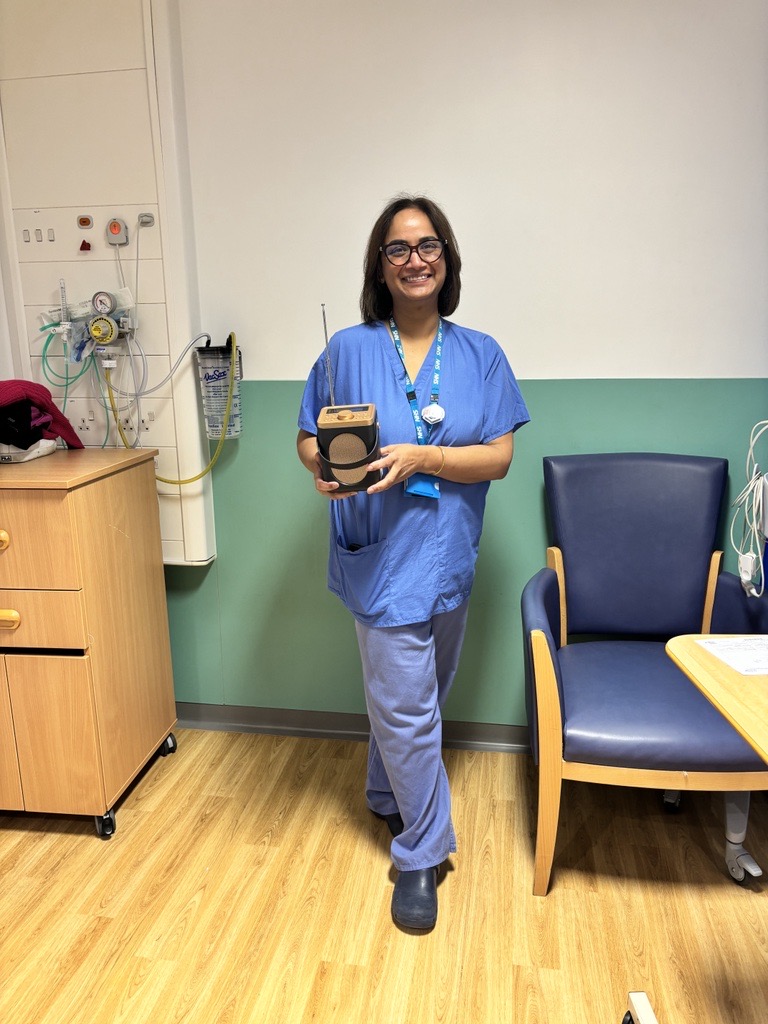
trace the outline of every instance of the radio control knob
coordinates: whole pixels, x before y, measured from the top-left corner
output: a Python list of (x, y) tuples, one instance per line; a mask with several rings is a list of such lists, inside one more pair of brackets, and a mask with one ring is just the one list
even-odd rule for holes
[(337, 419), (341, 421), (349, 420), (354, 418), (354, 413), (350, 410), (341, 410), (337, 415)]

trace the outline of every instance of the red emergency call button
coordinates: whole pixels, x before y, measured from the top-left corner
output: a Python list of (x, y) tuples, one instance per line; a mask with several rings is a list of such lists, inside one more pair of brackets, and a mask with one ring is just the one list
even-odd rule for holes
[(120, 246), (127, 245), (128, 241), (128, 231), (124, 220), (118, 217), (114, 217), (108, 221), (105, 234), (107, 244), (111, 246)]

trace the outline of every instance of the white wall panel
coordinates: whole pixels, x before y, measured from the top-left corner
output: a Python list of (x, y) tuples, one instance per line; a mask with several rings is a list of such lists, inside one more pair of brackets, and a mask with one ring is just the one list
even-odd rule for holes
[(164, 541), (169, 547), (178, 548), (181, 552), (181, 558), (177, 558), (177, 562), (183, 560), (183, 527), (179, 500), (160, 493), (159, 500), (161, 530)]
[(7, 379), (15, 377), (10, 336), (10, 327), (4, 293), (2, 267), (0, 263), (0, 379)]
[(17, 79), (1, 82), (0, 93), (6, 138), (8, 164), (14, 208), (30, 208), (97, 205), (156, 203), (157, 195), (145, 71), (131, 70), (46, 78)]
[(521, 377), (605, 377), (768, 376), (768, 5), (762, 0), (491, 0), (471, 5), (458, 0), (392, 1), (383, 6), (348, 2), (255, 4), (248, 0), (188, 0), (180, 5), (194, 206), (203, 319), (220, 336), (235, 325), (244, 350), (246, 376), (264, 379), (302, 379), (322, 345), (321, 301), (333, 329), (356, 321), (363, 249), (373, 221), (388, 198), (402, 190), (427, 192), (443, 204), (456, 229), (465, 264), (463, 299), (454, 319), (497, 335)]
[[(21, 276), (26, 303), (45, 307), (58, 304), (59, 288), (59, 278), (65, 278), (68, 302), (72, 302), (91, 297), (99, 289), (113, 291), (120, 287), (121, 280), (114, 260), (97, 260), (88, 262), (32, 263), (21, 264)], [(165, 299), (163, 269), (161, 260), (142, 260), (140, 268), (140, 291), (142, 299), (148, 303), (162, 303)], [(133, 268), (129, 263), (125, 274), (133, 273)]]
[(107, 70), (136, 68), (145, 66), (141, 0), (125, 0), (107, 5), (101, 0), (81, 0), (65, 2), (58, 0), (0, 0), (0, 78), (44, 77)]

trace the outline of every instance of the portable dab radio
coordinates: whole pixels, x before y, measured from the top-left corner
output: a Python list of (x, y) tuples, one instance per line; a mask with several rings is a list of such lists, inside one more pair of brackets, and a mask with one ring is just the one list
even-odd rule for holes
[(380, 457), (379, 442), (379, 428), (375, 405), (371, 404), (345, 405), (337, 406), (335, 402), (333, 378), (325, 310), (325, 304), (321, 304), (325, 345), (326, 369), (331, 401), (331, 405), (322, 408), (317, 420), (317, 441), (321, 464), (321, 477), (327, 482), (339, 482), (338, 492), (363, 491), (381, 479), (381, 472), (368, 470), (368, 464)]
[(339, 482), (339, 492), (363, 491), (381, 479), (380, 471), (370, 471), (367, 465), (380, 457), (379, 444), (379, 429), (375, 406), (370, 404), (343, 406), (329, 406), (321, 409), (317, 422), (317, 440), (321, 463), (321, 475), (326, 482)]

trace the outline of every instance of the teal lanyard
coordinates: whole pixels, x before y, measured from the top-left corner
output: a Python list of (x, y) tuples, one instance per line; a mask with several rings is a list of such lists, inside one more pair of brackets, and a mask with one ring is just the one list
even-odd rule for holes
[[(405, 356), (400, 336), (393, 317), (390, 317), (389, 324), (395, 346), (402, 363), (405, 374), (405, 391), (412, 413), (418, 443), (422, 445), (427, 443), (431, 434), (432, 424), (426, 424), (426, 430), (418, 404), (416, 392), (405, 365)], [(436, 340), (435, 359), (432, 375), (432, 381), (430, 397), (430, 404), (438, 405), (441, 365), (443, 333), (442, 326), (442, 319), (439, 317)]]

